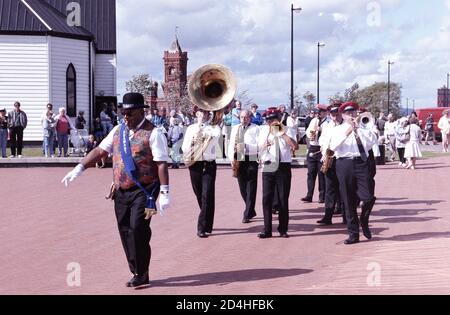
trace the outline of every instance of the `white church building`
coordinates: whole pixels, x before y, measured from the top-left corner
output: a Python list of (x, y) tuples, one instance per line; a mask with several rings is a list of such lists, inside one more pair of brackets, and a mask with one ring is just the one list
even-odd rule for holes
[(28, 117), (28, 126), (24, 134), (24, 141), (42, 141), (41, 117), (46, 108), (46, 103), (53, 103), (56, 114), (59, 107), (66, 107), (68, 116), (74, 119), (80, 110), (85, 111), (85, 117), (91, 127), (94, 118), (99, 116), (103, 102), (117, 104), (116, 69), (116, 0), (0, 0), (0, 108), (6, 108), (8, 112), (13, 109), (14, 102), (19, 100)]

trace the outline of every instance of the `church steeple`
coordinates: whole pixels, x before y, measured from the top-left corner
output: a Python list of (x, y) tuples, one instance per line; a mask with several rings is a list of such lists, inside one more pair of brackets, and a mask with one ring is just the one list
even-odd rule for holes
[(164, 52), (165, 83), (164, 84), (164, 94), (167, 95), (170, 93), (175, 93), (180, 95), (184, 92), (187, 82), (187, 68), (188, 56), (187, 52), (183, 52), (180, 45), (177, 34), (175, 34), (175, 38), (169, 50)]

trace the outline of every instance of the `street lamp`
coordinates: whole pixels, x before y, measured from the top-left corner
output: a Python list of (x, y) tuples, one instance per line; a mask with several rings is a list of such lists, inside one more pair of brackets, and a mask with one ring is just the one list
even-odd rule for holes
[(389, 59), (388, 64), (388, 99), (387, 103), (388, 107), (387, 105), (388, 115), (390, 112), (390, 69), (392, 64), (394, 64), (394, 62), (391, 62)]
[(406, 110), (407, 108), (406, 112), (407, 117), (409, 113), (409, 98), (407, 98), (407, 105)]
[(294, 4), (291, 4), (291, 110), (293, 109), (294, 105), (294, 49), (293, 45), (294, 37), (294, 18), (293, 20), (294, 13), (303, 10), (300, 8), (294, 8)]
[(319, 90), (320, 84), (320, 48), (325, 46), (325, 44), (323, 43), (318, 42), (317, 45), (318, 49), (317, 60), (317, 104), (320, 104), (320, 88)]

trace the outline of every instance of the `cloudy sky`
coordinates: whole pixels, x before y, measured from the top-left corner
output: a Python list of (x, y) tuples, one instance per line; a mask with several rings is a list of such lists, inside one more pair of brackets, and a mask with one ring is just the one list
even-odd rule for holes
[(230, 67), (236, 75), (240, 92), (247, 90), (250, 97), (263, 108), (288, 102), (290, 89), (290, 53), (291, 3), (303, 10), (294, 14), (294, 28), (295, 84), (299, 94), (309, 90), (316, 94), (317, 84), (317, 41), (327, 44), (321, 50), (320, 94), (322, 102), (327, 102), (329, 96), (342, 92), (356, 82), (365, 87), (377, 81), (387, 81), (387, 63), (389, 59), (395, 62), (391, 69), (391, 80), (403, 84), (403, 105), (406, 106), (406, 98), (415, 100), (416, 108), (436, 106), (437, 89), (445, 84), (447, 75), (450, 70), (450, 0), (382, 0), (376, 1), (356, 0), (304, 0), (300, 1), (278, 0), (118, 0), (117, 16), (118, 24), (118, 93), (123, 95), (126, 81), (136, 74), (147, 73), (160, 82), (163, 78), (163, 51), (169, 48), (175, 36), (175, 26), (179, 27), (178, 36), (182, 49), (189, 52), (188, 73), (207, 63), (219, 63)]

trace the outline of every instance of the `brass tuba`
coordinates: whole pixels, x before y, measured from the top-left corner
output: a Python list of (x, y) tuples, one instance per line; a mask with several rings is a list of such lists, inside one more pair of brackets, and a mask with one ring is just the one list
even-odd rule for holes
[[(234, 98), (236, 91), (236, 81), (232, 72), (225, 66), (217, 64), (208, 64), (197, 69), (191, 77), (188, 84), (188, 94), (192, 103), (204, 111), (213, 112), (213, 115), (210, 121), (210, 125), (217, 125), (222, 121), (224, 109), (231, 103)], [(191, 146), (189, 151), (183, 153), (183, 159), (186, 166), (190, 166), (200, 159), (207, 148), (213, 136), (203, 136), (202, 129), (199, 125), (199, 130), (196, 136), (192, 141)]]
[(190, 79), (188, 85), (188, 92), (190, 99), (193, 104), (206, 111), (213, 112), (217, 118), (213, 119), (213, 124), (220, 122), (223, 115), (224, 108), (229, 105), (234, 98), (236, 91), (236, 81), (233, 74), (229, 69), (222, 65), (216, 64), (209, 64), (203, 66), (196, 70)]

